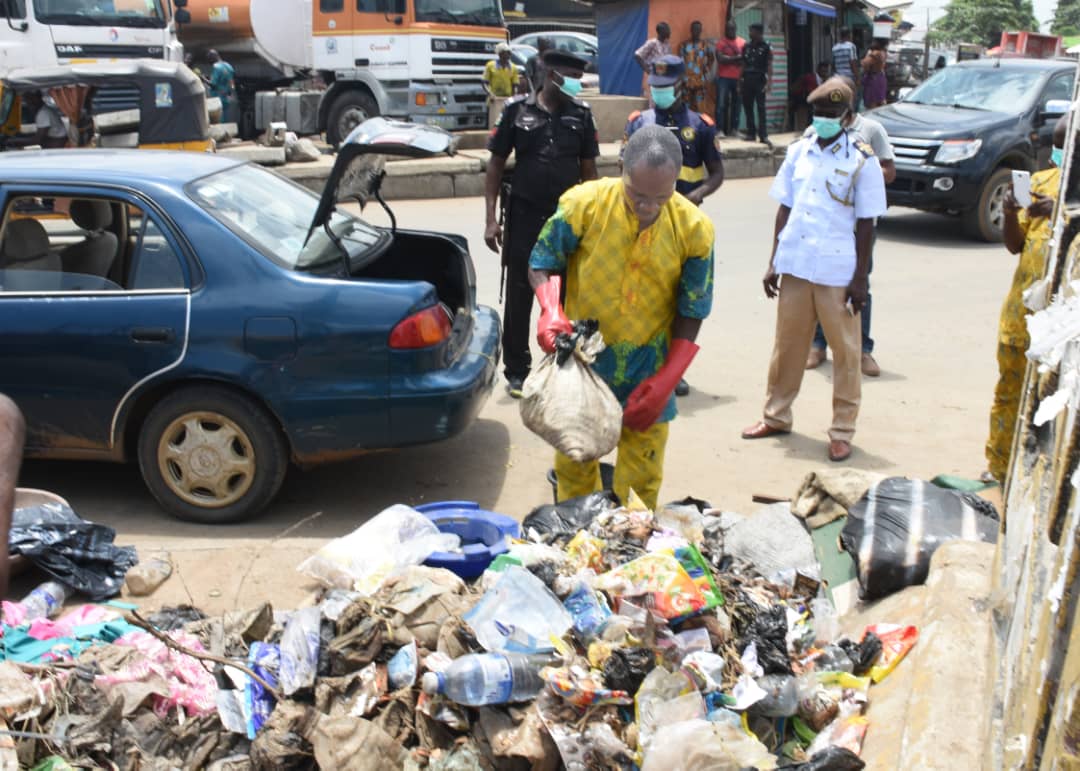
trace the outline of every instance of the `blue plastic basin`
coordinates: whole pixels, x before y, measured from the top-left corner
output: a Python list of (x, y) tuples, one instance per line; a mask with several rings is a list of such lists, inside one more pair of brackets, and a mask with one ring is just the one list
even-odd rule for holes
[(447, 501), (422, 505), (414, 508), (429, 518), (442, 532), (456, 534), (461, 540), (461, 552), (434, 552), (423, 563), (428, 566), (448, 569), (464, 579), (479, 577), (495, 558), (509, 549), (509, 539), (519, 538), (520, 524), (508, 516), (480, 509), (478, 502)]

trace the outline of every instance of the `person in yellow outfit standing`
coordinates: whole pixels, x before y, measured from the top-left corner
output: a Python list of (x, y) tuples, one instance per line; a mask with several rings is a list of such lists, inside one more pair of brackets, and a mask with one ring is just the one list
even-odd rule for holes
[[(669, 424), (676, 414), (674, 391), (698, 350), (695, 339), (712, 305), (714, 228), (708, 217), (684, 197), (674, 193), (682, 163), (682, 147), (667, 128), (648, 124), (633, 134), (625, 146), (622, 178), (607, 178), (579, 184), (562, 195), (556, 212), (546, 223), (530, 256), (530, 282), (539, 300), (538, 344), (547, 353), (553, 352), (557, 335), (571, 331), (570, 319), (597, 319), (607, 347), (592, 366), (625, 408), (614, 478), (614, 492), (624, 501), (632, 488), (650, 508), (658, 504)], [(578, 463), (557, 452), (555, 462), (559, 501), (601, 490), (598, 462)], [(565, 312), (560, 301), (565, 276)]]
[(1052, 216), (1061, 181), (1060, 163), (1062, 159), (1068, 116), (1059, 120), (1054, 129), (1053, 167), (1033, 174), (1031, 178), (1032, 204), (1025, 208), (1018, 204), (1011, 190), (1007, 193), (1004, 203), (1003, 241), (1009, 252), (1020, 256), (1009, 291), (1003, 304), (999, 324), (997, 355), (999, 374), (990, 415), (990, 430), (985, 452), (989, 467), (983, 479), (1004, 482), (1007, 473), (1027, 363), (1026, 352), (1030, 342), (1026, 326), (1026, 311), (1023, 301), (1023, 292), (1044, 275), (1052, 229)]

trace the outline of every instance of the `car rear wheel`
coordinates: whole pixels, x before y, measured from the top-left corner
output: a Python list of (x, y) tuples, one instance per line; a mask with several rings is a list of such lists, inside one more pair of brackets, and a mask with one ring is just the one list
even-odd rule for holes
[(1002, 240), (1004, 220), (1004, 199), (1011, 185), (1011, 168), (999, 168), (989, 177), (979, 194), (976, 206), (964, 214), (965, 225), (973, 237), (990, 242), (998, 242)]
[(350, 89), (337, 96), (332, 103), (328, 112), (327, 129), (327, 140), (336, 150), (356, 126), (368, 119), (379, 115), (379, 108), (377, 103), (370, 93), (361, 89)]
[(233, 522), (258, 514), (270, 501), (281, 487), (287, 466), (286, 445), (271, 417), (250, 400), (223, 388), (206, 387), (184, 389), (167, 397), (151, 411), (141, 428), (138, 445), (139, 468), (148, 487), (163, 509), (180, 519), (209, 524)]

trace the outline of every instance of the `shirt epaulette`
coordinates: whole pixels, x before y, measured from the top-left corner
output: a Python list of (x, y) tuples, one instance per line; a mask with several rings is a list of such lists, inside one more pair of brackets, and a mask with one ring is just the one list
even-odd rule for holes
[(713, 118), (703, 113), (699, 113), (700, 118), (709, 126), (716, 126), (715, 122)]
[(528, 98), (529, 94), (518, 94), (507, 98), (504, 107), (524, 101)]
[(587, 101), (574, 98), (572, 100), (573, 104), (579, 107), (587, 110), (591, 110), (591, 106)]
[(627, 121), (630, 122), (635, 120), (639, 118), (642, 114), (640, 110), (636, 110), (628, 115)]
[(875, 156), (872, 146), (860, 139), (855, 138), (853, 143), (857, 150), (867, 157), (867, 158)]

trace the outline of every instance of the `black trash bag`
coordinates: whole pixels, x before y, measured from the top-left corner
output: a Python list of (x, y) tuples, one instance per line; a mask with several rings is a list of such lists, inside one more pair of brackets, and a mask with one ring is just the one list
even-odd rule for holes
[(9, 537), (9, 550), (11, 554), (23, 556), (57, 580), (94, 601), (105, 600), (119, 593), (127, 571), (139, 562), (134, 546), (118, 547), (114, 545), (115, 531), (109, 527), (89, 522), (78, 517), (68, 505), (46, 503), (15, 510)]
[(972, 540), (992, 543), (996, 541), (999, 527), (997, 510), (989, 502), (972, 494), (943, 489), (924, 481), (893, 477), (876, 484), (851, 510), (840, 537), (843, 548), (850, 553), (856, 563), (860, 598), (864, 600), (878, 599), (911, 585), (923, 584), (927, 576), (932, 555), (941, 544), (950, 540)]
[(788, 629), (785, 607), (777, 605), (759, 613), (748, 625), (745, 632), (738, 642), (738, 649), (741, 654), (750, 643), (755, 643), (758, 661), (765, 674), (793, 674), (787, 649), (786, 638)]
[(857, 643), (847, 638), (840, 639), (837, 644), (847, 655), (853, 664), (852, 673), (857, 676), (863, 676), (874, 666), (882, 652), (883, 646), (879, 637), (872, 632), (867, 632), (861, 642)]
[(605, 688), (624, 691), (632, 696), (636, 694), (645, 678), (656, 666), (655, 655), (651, 649), (640, 647), (616, 648), (604, 664), (603, 671), (603, 677)]
[(585, 528), (602, 512), (619, 506), (619, 499), (609, 491), (590, 494), (551, 505), (543, 505), (536, 508), (522, 522), (522, 531), (530, 540), (562, 546), (581, 530)]
[(866, 765), (857, 754), (848, 749), (835, 746), (830, 746), (812, 755), (809, 761), (793, 766), (786, 767), (784, 771), (861, 771)]
[(156, 629), (165, 632), (183, 629), (187, 624), (203, 620), (208, 617), (200, 610), (187, 604), (173, 607), (167, 606), (152, 615), (147, 619)]

